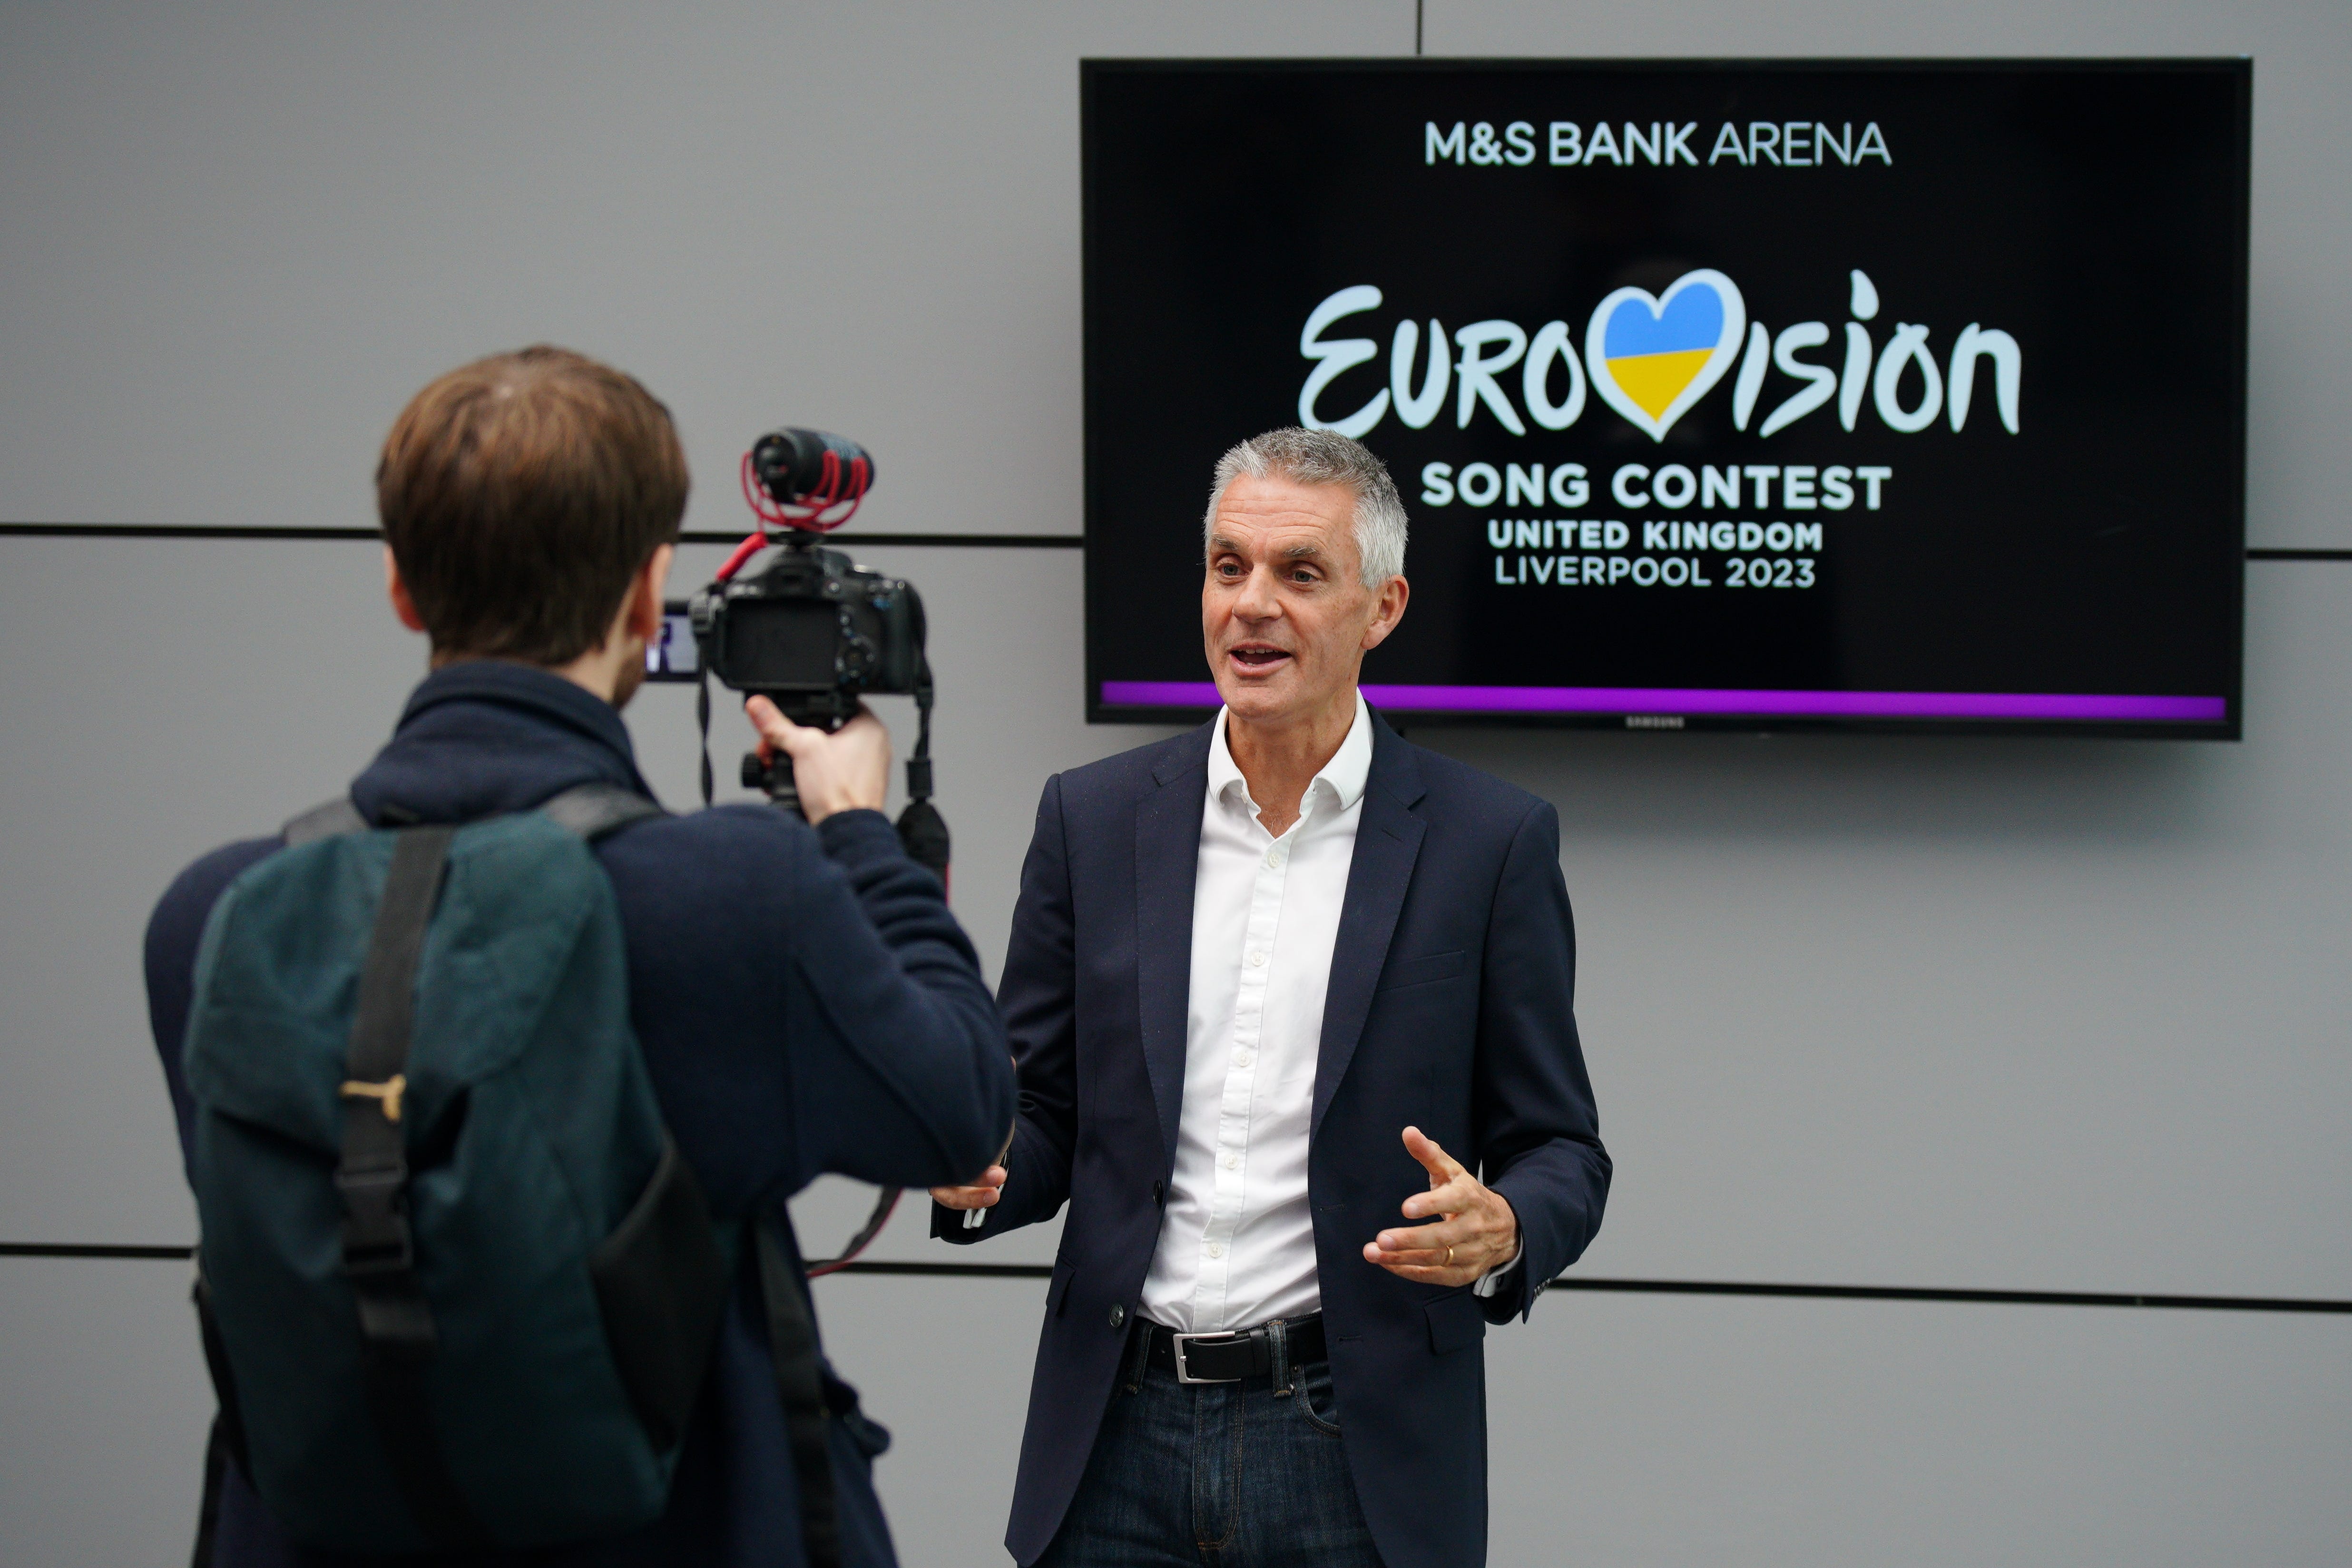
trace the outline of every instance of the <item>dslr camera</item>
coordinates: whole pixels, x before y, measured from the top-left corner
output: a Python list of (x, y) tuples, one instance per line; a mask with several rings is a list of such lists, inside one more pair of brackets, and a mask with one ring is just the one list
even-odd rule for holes
[[(819, 545), (818, 539), (846, 520), (874, 481), (874, 460), (852, 441), (813, 430), (785, 427), (760, 437), (742, 461), (746, 495), (762, 523), (710, 583), (684, 605), (699, 664), (732, 690), (767, 696), (793, 721), (836, 730), (855, 714), (865, 693), (915, 695), (929, 685), (923, 606), (912, 584), (856, 565), (847, 554)], [(742, 570), (764, 548), (774, 551), (756, 571)]]
[[(760, 437), (741, 461), (742, 490), (760, 523), (704, 588), (688, 600), (668, 602), (660, 639), (646, 652), (649, 679), (706, 683), (709, 676), (740, 694), (767, 696), (792, 721), (835, 731), (856, 715), (868, 694), (913, 696), (919, 714), (919, 742), (907, 763), (909, 806), (899, 828), (914, 858), (944, 873), (946, 829), (929, 802), (932, 785), (929, 739), (932, 691), (923, 605), (913, 584), (862, 566), (818, 542), (852, 515), (875, 480), (874, 459), (855, 442), (819, 431), (788, 426)], [(764, 790), (779, 805), (797, 809), (789, 758), (766, 762), (753, 752), (743, 758), (742, 783)], [(704, 795), (712, 794), (707, 748), (708, 684), (701, 710), (705, 730)]]

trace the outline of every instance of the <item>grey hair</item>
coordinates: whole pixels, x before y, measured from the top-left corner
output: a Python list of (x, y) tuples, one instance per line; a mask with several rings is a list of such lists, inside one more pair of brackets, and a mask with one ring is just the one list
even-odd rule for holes
[(1361, 581), (1372, 590), (1403, 573), (1408, 534), (1407, 515), (1394, 482), (1381, 459), (1360, 443), (1333, 431), (1287, 427), (1266, 432), (1234, 446), (1218, 460), (1203, 526), (1204, 547), (1213, 531), (1218, 510), (1233, 480), (1245, 474), (1255, 478), (1281, 477), (1303, 485), (1339, 485), (1349, 489), (1354, 498), (1353, 533), (1360, 552)]

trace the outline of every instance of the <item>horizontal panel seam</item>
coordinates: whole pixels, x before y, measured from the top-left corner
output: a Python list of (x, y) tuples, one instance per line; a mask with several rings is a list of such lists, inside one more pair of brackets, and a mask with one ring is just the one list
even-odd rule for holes
[[(2016, 1290), (1669, 1279), (1643, 1279), (1562, 1275), (1550, 1281), (1548, 1288), (1601, 1293), (1668, 1294), (1954, 1303), (2116, 1307), (2336, 1314), (2352, 1313), (2352, 1300), (2186, 1294)], [(838, 1273), (929, 1278), (1051, 1279), (1052, 1265), (873, 1260), (848, 1263)], [(186, 1260), (194, 1255), (190, 1247), (0, 1242), (0, 1257)]]
[[(382, 533), (375, 528), (199, 524), (32, 522), (0, 522), (0, 537), (187, 539), (247, 541), (271, 540), (382, 542)], [(861, 532), (839, 537), (837, 542), (850, 545), (992, 548), (1083, 548), (1083, 536), (1074, 534)], [(745, 532), (690, 531), (680, 533), (679, 543), (732, 545), (745, 537)]]
[[(194, 539), (381, 542), (381, 531), (373, 528), (195, 524), (33, 522), (0, 522), (0, 537)], [(1083, 549), (1086, 540), (1079, 534), (876, 532), (840, 536), (839, 542), (881, 547), (1001, 548)], [(2249, 561), (2352, 563), (2352, 548), (2314, 547), (2249, 547), (2244, 553)], [(744, 536), (730, 531), (690, 531), (680, 533), (679, 543), (732, 545)]]

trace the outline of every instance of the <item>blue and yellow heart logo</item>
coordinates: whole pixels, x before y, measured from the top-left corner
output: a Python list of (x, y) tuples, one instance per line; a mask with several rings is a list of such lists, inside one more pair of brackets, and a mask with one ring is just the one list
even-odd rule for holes
[(1682, 276), (1660, 298), (1638, 288), (1620, 288), (1601, 300), (1590, 321), (1585, 345), (1586, 364), (1594, 391), (1629, 421), (1661, 442), (1674, 424), (1727, 374), (1737, 355), (1746, 326), (1743, 296), (1729, 278), (1714, 269), (1698, 269)]

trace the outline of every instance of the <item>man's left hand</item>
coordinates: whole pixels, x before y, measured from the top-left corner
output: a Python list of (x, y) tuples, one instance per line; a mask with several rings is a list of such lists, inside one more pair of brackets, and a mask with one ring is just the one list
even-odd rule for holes
[(1502, 1195), (1485, 1185), (1434, 1142), (1412, 1126), (1402, 1134), (1407, 1152), (1430, 1173), (1431, 1191), (1406, 1199), (1401, 1210), (1409, 1221), (1442, 1214), (1440, 1221), (1383, 1231), (1363, 1249), (1366, 1259), (1406, 1279), (1447, 1286), (1467, 1285), (1512, 1260), (1519, 1244), (1515, 1211)]

